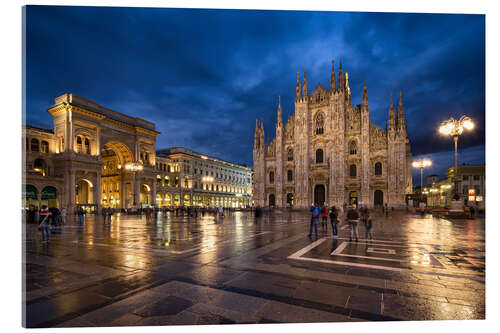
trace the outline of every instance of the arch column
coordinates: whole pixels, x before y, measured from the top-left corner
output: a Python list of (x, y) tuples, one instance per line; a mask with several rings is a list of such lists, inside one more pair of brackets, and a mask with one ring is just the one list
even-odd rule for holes
[(102, 205), (101, 198), (102, 193), (101, 188), (101, 173), (99, 170), (96, 175), (95, 184), (94, 188), (95, 188), (94, 200), (94, 204), (98, 205), (97, 206), (97, 213), (98, 215), (101, 210)]

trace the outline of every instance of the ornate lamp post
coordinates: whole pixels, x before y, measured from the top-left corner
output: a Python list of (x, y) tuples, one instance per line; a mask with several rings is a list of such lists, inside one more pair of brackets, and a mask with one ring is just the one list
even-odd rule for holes
[(454, 193), (454, 197), (459, 196), (458, 191), (457, 175), (458, 171), (458, 137), (463, 133), (464, 129), (471, 130), (474, 128), (474, 124), (470, 118), (466, 116), (462, 116), (459, 120), (452, 118), (442, 122), (439, 128), (439, 132), (444, 135), (448, 136), (452, 136), (454, 140), (454, 149), (455, 147), (454, 156)]
[(126, 170), (132, 172), (133, 174), (134, 191), (133, 198), (133, 205), (135, 209), (136, 204), (135, 189), (136, 191), (135, 185), (136, 187), (136, 173), (142, 171), (143, 169), (143, 165), (140, 163), (136, 162), (126, 163), (125, 168)]
[(420, 159), (422, 160), (417, 160), (412, 163), (412, 166), (415, 168), (420, 168), (420, 174), (421, 184), (420, 191), (422, 195), (423, 189), (423, 168), (427, 167), (432, 165), (432, 162), (428, 159)]

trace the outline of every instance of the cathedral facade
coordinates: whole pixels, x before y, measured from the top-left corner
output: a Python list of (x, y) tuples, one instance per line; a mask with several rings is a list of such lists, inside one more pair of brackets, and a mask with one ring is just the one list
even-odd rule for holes
[(257, 120), (254, 138), (253, 160), (254, 164), (254, 180), (253, 185), (254, 205), (262, 207), (284, 207), (307, 208), (314, 203), (341, 206), (345, 204), (356, 204), (371, 207), (386, 204), (390, 207), (399, 208), (405, 206), (405, 195), (412, 192), (412, 157), (405, 119), (401, 91), (396, 114), (391, 93), (388, 119), (385, 130), (370, 122), (370, 115), (366, 82), (365, 80), (361, 105), (352, 106), (348, 75), (342, 71), (341, 59), (337, 77), (333, 61), (329, 90), (319, 84), (309, 95), (305, 70), (302, 85), (298, 73), (296, 88), (295, 111), (285, 124), (282, 118), (281, 99), (278, 104), (275, 138), (266, 144), (263, 124)]

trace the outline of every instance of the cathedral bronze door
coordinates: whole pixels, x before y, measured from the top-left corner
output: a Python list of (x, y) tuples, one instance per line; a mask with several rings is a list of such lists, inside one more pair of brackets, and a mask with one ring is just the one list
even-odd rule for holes
[(269, 197), (269, 207), (274, 207), (275, 205), (275, 198), (274, 194), (270, 194)]
[(352, 205), (356, 205), (357, 207), (358, 201), (358, 195), (357, 191), (351, 191), (349, 194), (349, 204)]
[(380, 190), (375, 190), (374, 193), (374, 205), (377, 206), (382, 206), (383, 204), (383, 192)]
[(322, 205), (325, 203), (325, 186), (321, 184), (322, 185), (316, 185), (314, 189), (314, 203)]

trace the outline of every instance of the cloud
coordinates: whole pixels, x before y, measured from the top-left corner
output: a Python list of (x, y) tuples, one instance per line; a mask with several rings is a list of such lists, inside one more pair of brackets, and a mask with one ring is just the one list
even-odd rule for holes
[(72, 92), (119, 111), (155, 122), (162, 135), (158, 139), (158, 147), (184, 145), (191, 149), (241, 163), (252, 164), (253, 131), (256, 117), (264, 120), (267, 135), (273, 137), (276, 118), (277, 97), (281, 94), (284, 117), (293, 112), (297, 72), (306, 68), (310, 91), (319, 83), (328, 88), (332, 59), (337, 65), (342, 56), (344, 71), (348, 72), (354, 105), (361, 102), (363, 77), (367, 79), (371, 120), (384, 129), (387, 118), (390, 92), (402, 90), (407, 122), (414, 155), (449, 151), (450, 142), (436, 133), (441, 120), (467, 114), (477, 122), (476, 130), (460, 139), (464, 149), (484, 145), (485, 55), (485, 15), (467, 15), (231, 10), (97, 7), (27, 6), (27, 83), (26, 119), (52, 125), (53, 119), (44, 111), (59, 94)]

